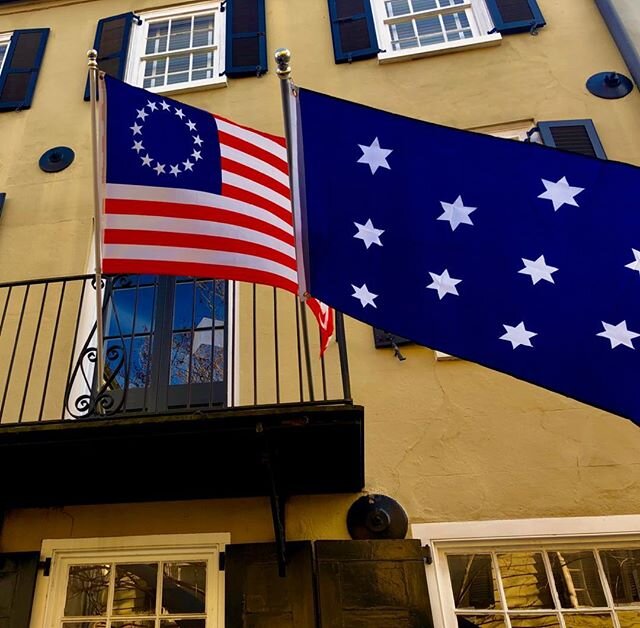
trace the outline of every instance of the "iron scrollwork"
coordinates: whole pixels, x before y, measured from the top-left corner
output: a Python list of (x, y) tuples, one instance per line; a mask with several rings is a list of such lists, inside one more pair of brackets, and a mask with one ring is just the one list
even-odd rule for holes
[[(74, 418), (85, 418), (111, 416), (124, 410), (129, 379), (127, 353), (125, 344), (118, 321), (119, 341), (111, 341), (105, 352), (104, 378), (102, 382), (97, 382), (96, 373), (97, 352), (96, 341), (96, 323), (94, 323), (88, 336), (83, 345), (70, 378), (66, 392), (65, 407), (69, 415)], [(128, 281), (127, 277), (118, 276), (111, 279), (107, 287), (105, 304), (109, 302), (111, 289), (114, 285), (125, 286)], [(91, 284), (94, 289), (96, 284), (94, 277)]]

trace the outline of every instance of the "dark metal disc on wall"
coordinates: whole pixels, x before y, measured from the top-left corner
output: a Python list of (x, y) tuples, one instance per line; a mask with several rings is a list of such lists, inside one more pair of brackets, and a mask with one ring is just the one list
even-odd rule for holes
[(629, 94), (633, 89), (633, 83), (629, 78), (622, 74), (615, 72), (600, 72), (590, 77), (586, 82), (586, 86), (590, 93), (601, 98), (610, 99), (619, 99)]
[(354, 539), (404, 539), (408, 529), (408, 517), (401, 505), (395, 500), (387, 496), (379, 494), (373, 494), (360, 497), (351, 506), (347, 515), (347, 525), (350, 536)]
[(39, 161), (39, 167), (45, 172), (51, 173), (61, 171), (67, 168), (74, 160), (75, 156), (74, 152), (71, 148), (63, 146), (59, 146), (47, 150), (41, 157)]

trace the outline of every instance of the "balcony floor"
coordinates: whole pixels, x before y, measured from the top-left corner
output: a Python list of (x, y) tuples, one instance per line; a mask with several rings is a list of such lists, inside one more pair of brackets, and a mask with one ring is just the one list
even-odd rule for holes
[(362, 407), (344, 403), (328, 404), (301, 403), (258, 407), (223, 409), (183, 415), (141, 416), (16, 424), (0, 426), (0, 477), (4, 478), (0, 507), (42, 507), (46, 506), (269, 495), (271, 486), (266, 461), (270, 458), (279, 494), (285, 496), (305, 494), (359, 492), (364, 484), (364, 411)]

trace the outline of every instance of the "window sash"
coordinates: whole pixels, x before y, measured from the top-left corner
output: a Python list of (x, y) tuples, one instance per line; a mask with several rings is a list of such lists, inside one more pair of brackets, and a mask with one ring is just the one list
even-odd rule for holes
[[(224, 65), (224, 43), (225, 31), (220, 2), (201, 2), (179, 8), (165, 9), (139, 14), (143, 24), (133, 31), (126, 74), (126, 81), (155, 93), (168, 93), (205, 86), (226, 85), (226, 78), (222, 76)], [(195, 22), (198, 18), (210, 15), (213, 19), (213, 35), (211, 44), (185, 47), (174, 50), (167, 51), (146, 53), (150, 27), (156, 24), (191, 18), (190, 41), (192, 44)], [(168, 62), (177, 56), (189, 56), (189, 67), (179, 72), (168, 73)], [(202, 68), (193, 68), (194, 55), (213, 54), (212, 64)], [(165, 61), (164, 72), (146, 75), (148, 63), (159, 62)], [(188, 74), (188, 80), (172, 83), (167, 81), (170, 74)], [(193, 79), (192, 74), (201, 70), (210, 73), (210, 77)], [(154, 85), (153, 79), (163, 80), (163, 85)], [(152, 77), (152, 84), (145, 86), (144, 81)]]

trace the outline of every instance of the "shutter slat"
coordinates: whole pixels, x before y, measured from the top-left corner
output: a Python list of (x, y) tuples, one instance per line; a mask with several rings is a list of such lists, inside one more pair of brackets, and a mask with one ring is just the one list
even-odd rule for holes
[(234, 0), (226, 3), (226, 29), (227, 41), (226, 45), (225, 74), (231, 77), (260, 76), (267, 72), (268, 67), (267, 54), (266, 29), (265, 0)]
[(552, 121), (540, 122), (538, 126), (543, 143), (548, 146), (593, 157), (606, 159), (606, 154), (597, 133), (592, 121), (588, 119), (580, 120)]
[(508, 34), (529, 31), (535, 28), (542, 28), (546, 23), (536, 0), (486, 0), (490, 12), (497, 32), (504, 34)]
[(375, 32), (375, 25), (369, 0), (329, 0), (328, 4), (331, 23), (335, 62), (342, 63), (371, 58), (378, 54), (379, 48)]
[(17, 553), (0, 554), (0, 626), (8, 628), (28, 628), (30, 618), (39, 558), (39, 552), (23, 552)]
[[(111, 76), (122, 80), (125, 73), (132, 25), (136, 17), (134, 13), (128, 12), (99, 20), (96, 30), (93, 47), (98, 53), (97, 61), (100, 70)], [(87, 78), (84, 95), (84, 101), (90, 100), (89, 83), (89, 76)]]
[(49, 29), (30, 29), (13, 31), (0, 80), (0, 111), (23, 109), (29, 108), (31, 105), (49, 33)]

